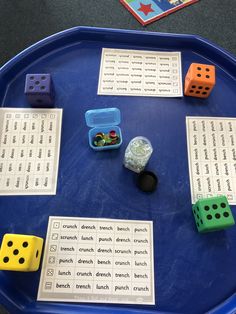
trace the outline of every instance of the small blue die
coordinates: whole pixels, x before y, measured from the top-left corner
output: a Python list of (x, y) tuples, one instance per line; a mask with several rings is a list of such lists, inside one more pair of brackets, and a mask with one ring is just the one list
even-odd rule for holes
[(54, 91), (52, 79), (50, 74), (27, 74), (26, 77), (25, 86), (25, 90), (24, 92), (26, 96), (29, 103), (34, 107), (39, 107), (37, 108), (44, 107), (53, 107), (54, 105)]

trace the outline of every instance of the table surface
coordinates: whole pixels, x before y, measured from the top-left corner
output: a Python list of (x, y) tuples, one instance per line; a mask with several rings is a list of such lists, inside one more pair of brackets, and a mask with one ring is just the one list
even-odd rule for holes
[(200, 0), (199, 2), (170, 15), (145, 27), (142, 26), (119, 2), (119, 0), (59, 0), (55, 1), (51, 0), (0, 0), (0, 66), (18, 53), (32, 44), (54, 33), (76, 26), (88, 26), (139, 30), (186, 34), (195, 34), (206, 38), (226, 49), (233, 54), (236, 55), (236, 43), (235, 39), (236, 21), (236, 6), (233, 6), (233, 0)]

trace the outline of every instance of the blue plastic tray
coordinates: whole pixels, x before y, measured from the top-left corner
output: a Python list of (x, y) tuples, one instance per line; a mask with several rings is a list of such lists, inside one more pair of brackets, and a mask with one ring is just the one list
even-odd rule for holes
[[(12, 313), (156, 313), (166, 312), (196, 314), (212, 310), (212, 313), (236, 313), (236, 273), (235, 269), (236, 253), (236, 227), (222, 232), (200, 235), (196, 231), (192, 214), (188, 171), (185, 120), (185, 115), (218, 116), (236, 116), (236, 59), (220, 48), (201, 38), (193, 36), (78, 27), (65, 31), (50, 37), (30, 47), (18, 55), (0, 69), (0, 98), (2, 106), (15, 107), (28, 107), (23, 92), (26, 73), (52, 73), (56, 92), (56, 106), (64, 108), (57, 196), (1, 197), (0, 202), (1, 236), (6, 232), (33, 234), (45, 237), (49, 215), (92, 217), (150, 220), (154, 220), (156, 306), (143, 306), (49, 303), (36, 301), (40, 272), (32, 273), (0, 272), (0, 303)], [(97, 96), (97, 89), (101, 51), (102, 47), (133, 49), (166, 50), (182, 51), (183, 78), (191, 62), (216, 64), (217, 70), (217, 85), (208, 100), (187, 97), (175, 99), (146, 97), (127, 97)], [(89, 147), (87, 135), (88, 130), (83, 116), (87, 109), (118, 107), (122, 115), (121, 127), (123, 135), (123, 144), (120, 149), (103, 152), (95, 152)], [(158, 173), (160, 183), (157, 191), (151, 195), (143, 194), (135, 185), (135, 175), (122, 166), (124, 151), (130, 139), (138, 135), (143, 135), (150, 139), (154, 152), (148, 167)]]

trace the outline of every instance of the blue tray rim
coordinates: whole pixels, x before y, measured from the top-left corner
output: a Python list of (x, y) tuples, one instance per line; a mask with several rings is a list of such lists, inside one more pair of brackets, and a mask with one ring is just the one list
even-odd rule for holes
[(98, 34), (117, 35), (115, 34), (131, 35), (131, 36), (135, 34), (139, 36), (140, 35), (148, 37), (149, 36), (154, 37), (173, 39), (184, 39), (188, 41), (194, 41), (204, 45), (217, 51), (222, 57), (235, 65), (236, 57), (225, 49), (215, 44), (209, 40), (202, 37), (198, 35), (186, 34), (167, 33), (143, 31), (130, 30), (106, 28), (101, 28), (81, 26), (70, 28), (56, 33), (49, 36), (33, 44), (22, 51), (15, 56), (4, 64), (0, 69), (0, 74), (3, 74), (7, 71), (22, 59), (29, 55), (34, 51), (39, 48), (45, 46), (50, 43), (54, 42), (59, 39), (75, 33), (91, 33)]

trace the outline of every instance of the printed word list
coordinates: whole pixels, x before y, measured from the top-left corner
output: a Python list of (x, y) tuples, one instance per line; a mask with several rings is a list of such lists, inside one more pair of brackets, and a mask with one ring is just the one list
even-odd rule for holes
[(226, 196), (230, 204), (236, 204), (236, 122), (235, 118), (194, 117), (193, 117), (186, 117), (187, 134), (188, 154), (190, 181), (192, 200), (193, 204), (200, 198), (224, 195)]
[(182, 88), (182, 79), (181, 56), (181, 52), (167, 52), (149, 51), (133, 50), (113, 49), (103, 48), (102, 53), (98, 89), (98, 94), (105, 95), (147, 96), (170, 97), (179, 97), (183, 95)]
[(151, 221), (137, 221), (106, 219), (96, 219), (65, 217), (49, 217), (49, 221), (43, 263), (39, 288), (38, 293), (38, 300), (47, 301), (90, 302), (97, 302), (136, 304), (155, 304), (153, 257), (153, 230)]
[(57, 178), (60, 143), (61, 129), (62, 109), (38, 109), (16, 108), (0, 108), (0, 136), (1, 140), (0, 145), (0, 195), (36, 195), (56, 194)]

